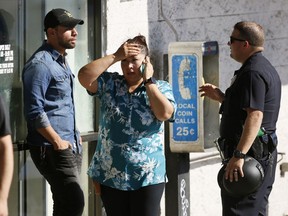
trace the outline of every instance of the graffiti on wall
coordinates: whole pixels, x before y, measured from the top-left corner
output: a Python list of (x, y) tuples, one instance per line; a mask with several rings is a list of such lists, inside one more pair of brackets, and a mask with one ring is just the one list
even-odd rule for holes
[(189, 200), (187, 199), (186, 192), (187, 188), (186, 190), (186, 181), (183, 179), (182, 178), (180, 185), (180, 193), (181, 205), (181, 209), (182, 211), (181, 216), (189, 216)]

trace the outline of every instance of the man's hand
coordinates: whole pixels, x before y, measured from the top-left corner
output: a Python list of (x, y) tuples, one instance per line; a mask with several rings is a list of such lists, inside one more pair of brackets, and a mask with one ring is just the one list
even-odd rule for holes
[(243, 167), (244, 163), (244, 159), (242, 158), (238, 158), (232, 157), (229, 161), (226, 167), (225, 172), (225, 179), (228, 180), (229, 178), (230, 182), (233, 182), (233, 180), (238, 181), (239, 177), (244, 177)]
[(69, 148), (72, 149), (72, 145), (69, 141), (63, 140), (59, 141), (61, 142), (56, 142), (58, 143), (54, 145), (54, 150), (64, 150)]
[(201, 92), (201, 95), (199, 96), (204, 97), (202, 96), (208, 97), (213, 100), (218, 101), (220, 103), (222, 103), (224, 99), (224, 93), (216, 86), (209, 83), (207, 83), (199, 87), (199, 92)]

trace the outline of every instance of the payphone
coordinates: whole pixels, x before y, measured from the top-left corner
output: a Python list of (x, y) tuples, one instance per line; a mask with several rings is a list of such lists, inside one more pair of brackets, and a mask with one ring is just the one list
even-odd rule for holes
[[(206, 42), (198, 42), (174, 42), (169, 44), (168, 53), (169, 81), (172, 86), (174, 96), (177, 103), (177, 109), (175, 115), (175, 121), (169, 125), (169, 137), (167, 134), (166, 151), (167, 174), (169, 181), (165, 186), (166, 206), (166, 210), (167, 216), (186, 216), (190, 215), (190, 178), (189, 174), (190, 170), (190, 152), (202, 152), (206, 149), (214, 146), (214, 139), (218, 137), (219, 121), (219, 104), (209, 99), (201, 98), (198, 89), (203, 83), (207, 82), (219, 86), (219, 57), (218, 44), (216, 41)], [(177, 196), (175, 193), (177, 190)]]
[(201, 98), (198, 89), (205, 82), (219, 86), (219, 53), (218, 44), (216, 41), (200, 42), (174, 42), (169, 44), (168, 53), (169, 75), (169, 81), (172, 86), (174, 95), (177, 103), (177, 110), (175, 114), (175, 121), (170, 127), (170, 148), (172, 152), (203, 152), (205, 148), (213, 147), (213, 140), (218, 137), (219, 119), (219, 104), (208, 99)]

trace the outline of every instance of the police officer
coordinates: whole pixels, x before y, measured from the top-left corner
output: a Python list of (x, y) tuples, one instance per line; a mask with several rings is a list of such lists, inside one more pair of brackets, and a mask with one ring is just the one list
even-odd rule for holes
[(230, 86), (224, 93), (217, 87), (211, 84), (205, 84), (200, 87), (201, 96), (206, 96), (221, 103), (220, 111), (221, 117), (220, 132), (221, 140), (224, 141), (222, 146), (225, 157), (230, 159), (225, 170), (225, 179), (232, 182), (244, 177), (243, 169), (244, 159), (246, 155), (251, 156), (258, 160), (263, 167), (265, 175), (263, 182), (258, 190), (251, 194), (239, 197), (235, 197), (228, 194), (221, 188), (221, 193), (223, 212), (223, 216), (228, 216), (267, 215), (267, 210), (268, 198), (272, 189), (275, 177), (275, 171), (277, 159), (277, 138), (275, 134), (280, 105), (281, 91), (281, 82), (278, 73), (268, 60), (262, 54), (264, 42), (264, 33), (263, 29), (258, 23), (243, 21), (235, 24), (228, 43), (231, 53), (230, 55), (233, 59), (242, 64), (241, 68), (234, 73)]

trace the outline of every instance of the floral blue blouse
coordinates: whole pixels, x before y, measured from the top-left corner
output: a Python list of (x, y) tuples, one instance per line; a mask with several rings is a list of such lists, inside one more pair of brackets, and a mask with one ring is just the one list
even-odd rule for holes
[[(107, 186), (121, 190), (135, 190), (144, 186), (162, 183), (166, 181), (166, 168), (164, 152), (164, 122), (158, 120), (151, 110), (145, 86), (142, 83), (133, 93), (129, 93), (125, 78), (117, 73), (112, 73), (104, 72), (98, 79), (98, 90), (95, 95), (100, 98), (100, 113), (98, 137), (98, 144), (87, 173), (95, 181)], [(167, 98), (174, 105), (174, 114), (176, 110), (176, 104), (169, 82), (157, 80), (157, 85), (159, 89)], [(174, 116), (169, 121), (174, 121)]]

